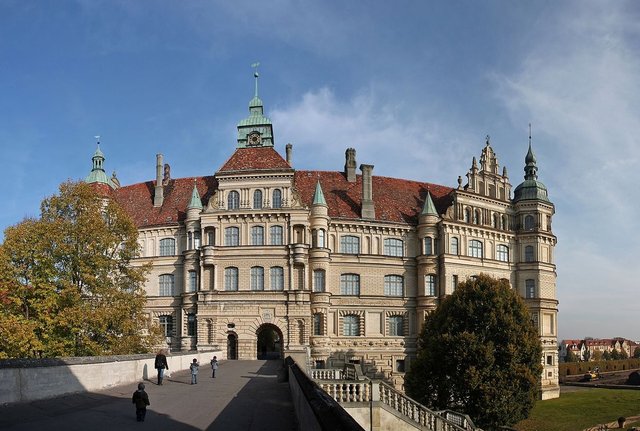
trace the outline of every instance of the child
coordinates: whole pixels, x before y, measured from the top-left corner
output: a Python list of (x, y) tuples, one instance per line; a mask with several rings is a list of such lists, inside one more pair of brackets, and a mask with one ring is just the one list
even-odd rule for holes
[(218, 369), (218, 361), (216, 356), (213, 356), (212, 360), (210, 362), (212, 369), (212, 378), (215, 378), (215, 374), (217, 369)]
[(197, 376), (198, 372), (199, 364), (195, 358), (194, 357), (192, 364), (190, 365), (191, 375), (191, 384), (197, 384)]
[(145, 420), (146, 412), (146, 406), (150, 404), (148, 395), (145, 391), (145, 385), (142, 383), (138, 383), (138, 390), (134, 392), (132, 398), (132, 402), (136, 407), (136, 417), (137, 421), (142, 422)]

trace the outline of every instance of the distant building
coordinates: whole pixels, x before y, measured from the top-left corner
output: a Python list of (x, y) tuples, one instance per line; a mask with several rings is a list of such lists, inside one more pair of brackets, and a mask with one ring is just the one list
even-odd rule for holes
[(580, 361), (585, 361), (594, 360), (600, 358), (606, 352), (610, 353), (614, 351), (623, 352), (629, 357), (633, 357), (636, 348), (640, 347), (640, 343), (620, 337), (608, 339), (600, 339), (588, 338), (580, 340), (562, 340), (559, 346), (559, 358), (564, 361), (569, 350), (572, 351)]
[(97, 149), (88, 182), (98, 185), (130, 213), (138, 227), (141, 256), (137, 263), (154, 265), (146, 285), (148, 313), (164, 328), (167, 345), (173, 350), (191, 350), (223, 345), (229, 358), (250, 359), (292, 355), (309, 360), (314, 367), (340, 367), (347, 362), (359, 362), (367, 375), (385, 378), (399, 386), (416, 352), (416, 340), (425, 317), (462, 281), (481, 273), (508, 280), (526, 302), (539, 332), (543, 348), (542, 399), (558, 397), (556, 268), (554, 262), (555, 237), (552, 231), (553, 204), (549, 201), (546, 187), (537, 180), (537, 163), (530, 144), (525, 158), (524, 179), (512, 192), (506, 168), (500, 170), (496, 155), (487, 137), (478, 162), (474, 156), (464, 184), (459, 176), (457, 186), (450, 187), (414, 180), (375, 176), (372, 164), (361, 164), (357, 172), (356, 149), (346, 148), (343, 170), (332, 171), (297, 170), (293, 168), (291, 144), (286, 145), (284, 158), (276, 149), (272, 123), (265, 115), (257, 90), (249, 105), (249, 116), (238, 123), (236, 144), (229, 159), (212, 175), (174, 179), (160, 154), (156, 159), (156, 180), (121, 187), (117, 179), (104, 176), (104, 155)]

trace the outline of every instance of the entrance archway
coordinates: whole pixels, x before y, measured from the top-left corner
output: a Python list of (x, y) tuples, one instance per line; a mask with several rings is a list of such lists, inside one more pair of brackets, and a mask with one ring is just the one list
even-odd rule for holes
[(237, 338), (236, 334), (230, 333), (227, 338), (227, 359), (232, 360), (237, 360)]
[(277, 326), (270, 324), (263, 324), (256, 330), (257, 342), (257, 359), (283, 359), (283, 338), (282, 333)]

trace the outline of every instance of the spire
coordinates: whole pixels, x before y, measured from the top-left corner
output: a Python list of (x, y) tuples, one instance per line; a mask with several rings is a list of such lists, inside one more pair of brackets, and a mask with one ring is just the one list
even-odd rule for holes
[(314, 194), (313, 201), (312, 205), (322, 205), (327, 206), (326, 200), (325, 200), (321, 186), (319, 180), (316, 185), (315, 191)]
[(194, 185), (192, 193), (191, 200), (187, 208), (188, 209), (203, 209), (203, 207), (200, 196), (198, 192), (196, 181), (197, 181), (195, 177), (194, 180)]
[(85, 182), (90, 183), (101, 183), (109, 185), (111, 188), (115, 189), (116, 187), (112, 181), (108, 178), (105, 172), (104, 167), (105, 156), (100, 149), (100, 136), (95, 136), (97, 142), (96, 143), (97, 147), (92, 158), (92, 169), (88, 176), (85, 178)]
[(534, 154), (532, 150), (531, 139), (531, 124), (529, 124), (529, 143), (528, 150), (527, 154), (525, 158), (525, 165), (524, 169), (525, 173), (525, 180), (537, 180), (537, 172), (536, 159)]
[(258, 81), (259, 75), (257, 71), (258, 63), (254, 63), (250, 66), (255, 69), (254, 75), (255, 85), (254, 97), (249, 101), (249, 116), (239, 122), (237, 127), (238, 131), (237, 144), (237, 148), (274, 146), (272, 124), (270, 119), (264, 116), (264, 108), (263, 103), (258, 94)]
[(438, 213), (433, 202), (430, 192), (428, 190), (427, 194), (423, 207), (421, 214), (422, 215), (433, 215), (438, 216)]
[(534, 199), (549, 202), (546, 186), (538, 180), (536, 158), (532, 150), (531, 135), (531, 126), (529, 123), (529, 135), (528, 150), (525, 159), (524, 173), (525, 172), (524, 181), (514, 189), (514, 203), (523, 200), (532, 200)]

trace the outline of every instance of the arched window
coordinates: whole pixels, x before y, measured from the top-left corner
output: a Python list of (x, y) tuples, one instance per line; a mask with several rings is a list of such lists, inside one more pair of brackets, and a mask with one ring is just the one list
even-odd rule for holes
[(340, 281), (341, 295), (356, 295), (356, 296), (360, 294), (360, 278), (358, 274), (342, 274)]
[(239, 228), (237, 227), (229, 227), (225, 228), (225, 246), (239, 246)]
[(271, 267), (270, 270), (270, 274), (271, 290), (280, 291), (284, 290), (284, 271), (282, 267)]
[(451, 239), (450, 250), (450, 254), (454, 255), (458, 255), (459, 253), (459, 239), (456, 237), (452, 237)]
[(326, 236), (325, 230), (323, 229), (317, 229), (315, 232), (315, 238), (316, 242), (315, 246), (318, 248), (325, 248)]
[(424, 244), (423, 246), (425, 255), (433, 255), (433, 239), (430, 237), (425, 237), (424, 240)]
[(360, 317), (356, 315), (344, 315), (343, 318), (343, 336), (360, 336)]
[(231, 191), (228, 196), (227, 209), (231, 210), (234, 209), (238, 209), (239, 207), (239, 200), (240, 202), (239, 193), (236, 191)]
[(188, 272), (188, 292), (196, 292), (197, 290), (197, 272), (192, 270)]
[(499, 217), (497, 214), (493, 214), (492, 220), (492, 224), (493, 228), (498, 229), (499, 227)]
[(341, 253), (350, 254), (360, 254), (360, 239), (356, 236), (346, 235), (341, 237), (340, 250)]
[(270, 244), (273, 245), (283, 245), (283, 227), (278, 225), (274, 226), (270, 226)]
[(174, 296), (174, 276), (171, 274), (163, 274), (159, 276), (159, 296)]
[(466, 208), (464, 212), (464, 221), (468, 223), (472, 222), (471, 221), (471, 210), (470, 208)]
[(159, 324), (165, 337), (171, 337), (173, 334), (173, 320), (172, 316), (168, 315), (161, 315), (163, 316), (159, 316)]
[(425, 275), (425, 295), (428, 296), (435, 296), (436, 294), (436, 276), (432, 274), (427, 274), (429, 275)]
[(507, 230), (508, 228), (508, 220), (506, 215), (503, 215), (502, 218), (502, 224), (501, 228), (504, 230)]
[(193, 313), (188, 313), (187, 316), (187, 336), (196, 336), (197, 334), (197, 322), (196, 315)]
[(527, 262), (534, 262), (535, 258), (534, 257), (534, 247), (530, 245), (526, 246), (525, 247), (525, 256), (524, 261)]
[(175, 239), (171, 238), (164, 238), (159, 241), (160, 249), (160, 256), (170, 256), (175, 255)]
[(472, 240), (469, 242), (468, 251), (468, 256), (480, 258), (484, 257), (483, 256), (483, 245), (481, 241), (476, 240)]
[(402, 257), (404, 248), (403, 245), (403, 241), (399, 239), (395, 238), (389, 238), (384, 240), (383, 253), (387, 256), (393, 256)]
[(480, 210), (475, 210), (474, 213), (474, 218), (473, 223), (476, 224), (481, 224), (482, 222), (481, 218), (481, 214)]
[(403, 277), (398, 275), (386, 275), (384, 278), (384, 294), (387, 296), (403, 296), (404, 291), (403, 287)]
[(526, 298), (536, 298), (535, 280), (531, 279), (527, 279), (526, 281), (525, 279), (525, 292)]
[(251, 245), (264, 245), (264, 228), (261, 226), (253, 226), (251, 229)]
[(253, 208), (256, 209), (261, 209), (263, 206), (263, 202), (262, 191), (260, 190), (256, 190), (254, 191), (253, 200)]
[(509, 250), (507, 246), (502, 244), (498, 244), (496, 251), (496, 256), (497, 260), (504, 262), (508, 262), (509, 260)]
[(316, 292), (324, 292), (325, 290), (325, 271), (321, 269), (317, 269), (313, 271), (313, 291)]
[(282, 206), (282, 193), (280, 189), (274, 189), (272, 195), (272, 207), (275, 208), (281, 208)]
[(404, 318), (401, 316), (389, 316), (388, 321), (388, 336), (404, 336)]
[(526, 215), (524, 219), (524, 229), (527, 230), (533, 230), (535, 226), (534, 221), (534, 217), (531, 215)]
[(225, 280), (225, 291), (238, 291), (238, 268), (234, 267), (227, 267), (224, 272)]
[(319, 336), (323, 335), (323, 317), (322, 313), (314, 313), (313, 316), (313, 335), (315, 336)]
[(250, 274), (251, 276), (251, 290), (260, 290), (260, 291), (264, 290), (264, 268), (262, 267), (256, 266), (251, 268)]

